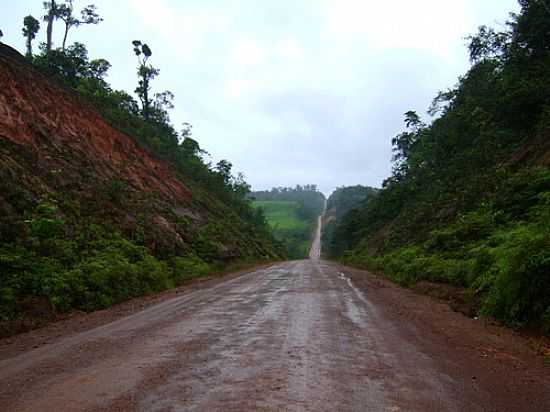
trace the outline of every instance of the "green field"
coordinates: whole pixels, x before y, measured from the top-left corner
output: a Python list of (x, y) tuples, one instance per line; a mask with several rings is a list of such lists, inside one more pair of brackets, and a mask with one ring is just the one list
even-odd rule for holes
[(298, 202), (286, 201), (254, 201), (253, 206), (262, 208), (270, 226), (275, 229), (282, 230), (303, 230), (309, 228), (309, 223), (299, 218), (298, 213), (297, 213), (299, 206)]
[(313, 229), (312, 222), (301, 218), (298, 212), (300, 208), (300, 203), (291, 201), (254, 201), (252, 205), (256, 208), (262, 208), (269, 224), (273, 229), (275, 237), (283, 243), (287, 252), (287, 255), (291, 258), (299, 259), (307, 257), (310, 245), (311, 234)]

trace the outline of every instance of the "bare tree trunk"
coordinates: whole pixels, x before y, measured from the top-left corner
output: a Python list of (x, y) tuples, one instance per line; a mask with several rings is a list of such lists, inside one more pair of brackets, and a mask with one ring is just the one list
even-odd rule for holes
[(51, 0), (50, 9), (48, 13), (47, 28), (47, 34), (46, 51), (50, 53), (52, 46), (52, 41), (53, 25), (55, 14), (56, 5), (55, 0)]
[(66, 42), (68, 34), (70, 27), (68, 24), (66, 24), (64, 36), (62, 46), (62, 50), (65, 51), (66, 46)]
[(27, 51), (26, 56), (30, 58), (31, 56), (32, 58), (32, 40), (30, 34), (29, 36), (28, 34), (26, 43)]
[(144, 78), (144, 90), (143, 94), (144, 98), (143, 105), (143, 113), (145, 120), (149, 120), (149, 108), (150, 104), (149, 99), (149, 81)]

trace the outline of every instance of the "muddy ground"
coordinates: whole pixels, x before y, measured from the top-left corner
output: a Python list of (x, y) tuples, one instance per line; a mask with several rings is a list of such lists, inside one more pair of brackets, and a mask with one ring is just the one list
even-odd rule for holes
[(98, 327), (67, 334), (60, 330), (46, 343), (35, 348), (18, 349), (18, 337), (0, 347), (0, 405), (8, 411), (147, 411), (213, 410), (236, 411), (251, 410), (336, 411), (550, 411), (550, 367), (534, 349), (531, 341), (509, 330), (453, 312), (447, 305), (398, 287), (386, 280), (368, 273), (313, 259), (278, 264), (210, 284), (206, 287), (184, 290), (142, 310)]

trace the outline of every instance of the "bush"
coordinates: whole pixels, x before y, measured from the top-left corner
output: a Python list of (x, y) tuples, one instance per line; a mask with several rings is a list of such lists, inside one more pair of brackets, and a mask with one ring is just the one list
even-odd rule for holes
[[(207, 275), (211, 270), (210, 266), (196, 256), (186, 257), (174, 257), (169, 264), (152, 256), (147, 248), (137, 245), (105, 227), (92, 224), (78, 228), (79, 235), (74, 241), (63, 238), (65, 231), (62, 227), (55, 230), (39, 231), (42, 236), (35, 240), (31, 237), (26, 245), (5, 245), (0, 248), (0, 269), (4, 275), (0, 280), (0, 319), (5, 320), (13, 319), (21, 315), (19, 301), (33, 296), (46, 298), (57, 312), (65, 312), (75, 309), (89, 311), (107, 307), (131, 298), (173, 287), (187, 279)], [(33, 228), (37, 222), (35, 218), (27, 223)]]
[(489, 292), (483, 306), (483, 313), (505, 320), (510, 325), (522, 325), (531, 321), (547, 322), (550, 309), (550, 232), (541, 229), (539, 225), (527, 225), (517, 227), (511, 230), (494, 235), (499, 245), (492, 250), (494, 265), (491, 269), (490, 274), (485, 281), (486, 285), (490, 285)]
[(454, 223), (432, 232), (429, 239), (421, 245), (404, 247), (379, 256), (370, 255), (364, 241), (358, 249), (346, 253), (343, 262), (374, 270), (382, 270), (388, 277), (402, 285), (410, 286), (421, 280), (447, 283), (468, 288), (482, 299), (481, 313), (501, 320), (512, 326), (520, 326), (530, 323), (537, 324), (545, 330), (550, 332), (550, 196), (547, 191), (536, 195), (536, 201), (531, 203), (530, 211), (523, 214), (531, 221), (504, 224), (505, 220), (500, 220), (502, 214), (494, 212), (486, 205), (460, 218)]
[(206, 276), (213, 270), (206, 262), (195, 256), (191, 256), (189, 257), (176, 257), (172, 259), (172, 264), (173, 278), (177, 286), (178, 285), (189, 279)]
[[(51, 264), (45, 266), (44, 270), (36, 271), (31, 278), (32, 284), (27, 293), (46, 297), (58, 311), (64, 312), (73, 309), (79, 309), (88, 311), (107, 307), (129, 298), (164, 289), (173, 285), (171, 278), (171, 272), (166, 264), (149, 255), (146, 249), (121, 238), (109, 239), (94, 243), (92, 255), (85, 258), (69, 268), (64, 267), (57, 261), (53, 259)], [(22, 295), (25, 290), (19, 290)]]

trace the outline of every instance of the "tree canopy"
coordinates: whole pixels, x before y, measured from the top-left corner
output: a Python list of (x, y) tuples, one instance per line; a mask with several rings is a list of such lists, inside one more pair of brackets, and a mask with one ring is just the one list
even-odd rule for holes
[(27, 41), (26, 45), (27, 49), (26, 56), (28, 57), (32, 57), (32, 42), (36, 37), (36, 35), (40, 29), (40, 25), (39, 21), (32, 16), (30, 14), (24, 18), (24, 25), (22, 31), (24, 37), (26, 37)]

